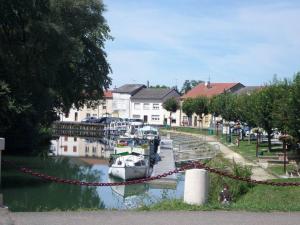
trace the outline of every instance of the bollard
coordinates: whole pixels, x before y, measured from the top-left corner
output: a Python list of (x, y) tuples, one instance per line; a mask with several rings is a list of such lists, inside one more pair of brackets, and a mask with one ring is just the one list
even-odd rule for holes
[(202, 205), (206, 203), (208, 199), (209, 179), (207, 171), (203, 169), (190, 169), (192, 170), (187, 170), (185, 175), (184, 196), (184, 202), (190, 204), (198, 205)]

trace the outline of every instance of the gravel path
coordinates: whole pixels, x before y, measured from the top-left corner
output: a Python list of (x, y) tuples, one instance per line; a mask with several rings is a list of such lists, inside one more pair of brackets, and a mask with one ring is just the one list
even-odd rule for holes
[(299, 225), (300, 213), (258, 213), (236, 212), (213, 211), (209, 212), (189, 211), (156, 212), (145, 212), (111, 211), (95, 211), (93, 212), (58, 212), (36, 213), (12, 213), (11, 215), (16, 225), (96, 225), (158, 225), (215, 225), (219, 224), (226, 225), (248, 225), (252, 224), (275, 225)]

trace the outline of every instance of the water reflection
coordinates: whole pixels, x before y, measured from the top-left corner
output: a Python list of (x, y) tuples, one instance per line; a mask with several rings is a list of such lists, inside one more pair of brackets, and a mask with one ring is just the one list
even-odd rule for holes
[[(161, 186), (155, 186), (151, 184), (144, 184), (108, 187), (90, 187), (61, 184), (47, 182), (31, 176), (23, 174), (17, 171), (12, 167), (4, 164), (2, 176), (2, 192), (4, 196), (4, 203), (13, 211), (38, 211), (61, 210), (92, 209), (122, 209), (135, 208), (142, 205), (146, 205), (166, 199), (181, 198), (183, 193), (183, 176), (179, 175), (177, 184), (171, 187)], [(35, 171), (62, 178), (94, 182), (119, 182), (108, 176), (108, 169), (107, 160), (101, 160), (109, 158), (113, 148), (113, 141), (108, 139), (83, 138), (62, 136), (52, 140), (51, 145), (51, 157), (44, 159), (28, 157), (11, 157), (6, 159), (14, 162), (18, 165), (28, 167)]]
[[(6, 164), (3, 169), (3, 177), (2, 188), (4, 196), (4, 203), (13, 211), (37, 211), (60, 210), (73, 210), (83, 208), (105, 208), (105, 205), (98, 194), (96, 187), (83, 187), (72, 185), (67, 185), (47, 182), (31, 176), (20, 173), (10, 166)], [(38, 171), (63, 178), (74, 179), (78, 179), (88, 181), (100, 180), (101, 173), (92, 170), (92, 167), (88, 165), (82, 166), (73, 161), (69, 158), (52, 158), (44, 160), (37, 158), (15, 158), (9, 159), (20, 165), (26, 166)]]
[(50, 155), (57, 156), (62, 156), (85, 157), (109, 158), (111, 151), (112, 153), (114, 141), (112, 139), (102, 138), (103, 139), (95, 138), (87, 138), (77, 137), (63, 136), (59, 136), (59, 137), (51, 141), (51, 145), (50, 150), (51, 151)]

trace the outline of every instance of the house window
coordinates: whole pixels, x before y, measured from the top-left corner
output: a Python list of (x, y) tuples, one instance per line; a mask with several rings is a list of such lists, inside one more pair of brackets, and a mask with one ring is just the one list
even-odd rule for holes
[(69, 113), (66, 113), (65, 116), (65, 118), (69, 118)]
[(74, 142), (78, 141), (77, 140), (77, 137), (74, 137)]
[(68, 136), (64, 136), (64, 141), (68, 141)]
[(93, 114), (93, 117), (97, 117), (97, 114)]
[(68, 148), (68, 146), (63, 146), (64, 150), (64, 152), (67, 152)]
[(159, 104), (155, 103), (154, 105), (153, 103), (153, 110), (159, 110)]
[(176, 119), (172, 119), (172, 121), (171, 121), (173, 124), (176, 123)]
[(140, 110), (141, 108), (140, 103), (134, 103), (134, 109), (136, 110)]
[(150, 104), (148, 103), (144, 103), (143, 108), (145, 110), (149, 110), (150, 108)]
[(159, 121), (160, 120), (160, 116), (158, 115), (152, 115), (151, 118), (152, 121)]
[(141, 116), (139, 115), (134, 114), (133, 117), (133, 119), (140, 119)]
[(96, 147), (93, 147), (92, 149), (93, 153), (96, 153)]
[(90, 113), (86, 113), (86, 117), (90, 117)]
[(76, 111), (74, 117), (75, 115), (75, 121), (79, 120), (78, 119), (78, 113)]
[(102, 109), (106, 110), (104, 109), (106, 109), (106, 105), (104, 104), (102, 105)]
[(77, 152), (77, 146), (73, 146), (73, 152)]
[(89, 147), (87, 145), (85, 148), (85, 152), (88, 153), (89, 151)]

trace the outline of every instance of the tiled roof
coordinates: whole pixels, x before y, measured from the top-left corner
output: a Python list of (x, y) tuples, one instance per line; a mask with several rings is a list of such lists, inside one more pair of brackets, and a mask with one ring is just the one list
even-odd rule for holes
[(262, 86), (247, 86), (243, 88), (242, 88), (235, 92), (237, 94), (250, 94), (250, 93), (259, 89), (262, 89)]
[(144, 88), (131, 97), (131, 99), (145, 99), (158, 100), (162, 100), (172, 92), (175, 92), (173, 93), (174, 97), (180, 96), (179, 95), (174, 89), (166, 88)]
[(113, 96), (112, 95), (112, 91), (110, 90), (106, 90), (108, 91), (104, 91), (104, 97), (107, 98), (112, 98)]
[(115, 93), (121, 93), (130, 94), (134, 94), (139, 90), (144, 87), (146, 87), (145, 85), (141, 84), (126, 84), (112, 91)]
[(199, 96), (205, 96), (209, 97), (223, 93), (223, 92), (228, 90), (241, 83), (211, 83), (208, 85), (205, 83), (201, 83), (195, 87), (182, 96), (183, 99), (188, 98), (193, 98)]

